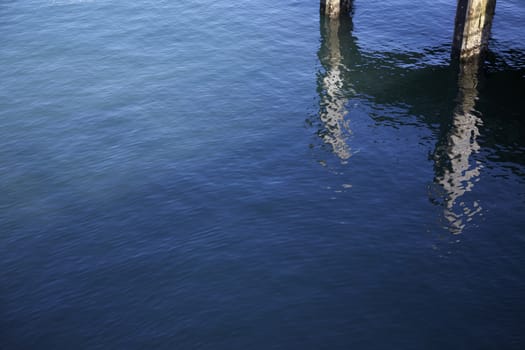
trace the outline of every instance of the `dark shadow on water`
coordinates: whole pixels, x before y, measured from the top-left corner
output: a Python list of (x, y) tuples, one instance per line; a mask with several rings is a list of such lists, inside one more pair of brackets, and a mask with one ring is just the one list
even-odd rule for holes
[[(476, 184), (483, 172), (484, 166), (490, 166), (491, 161), (512, 162), (510, 171), (522, 177), (525, 166), (525, 143), (519, 135), (525, 133), (520, 104), (525, 100), (525, 68), (501, 69), (502, 64), (496, 53), (490, 53), (488, 63), (481, 69), (477, 62), (461, 66), (448, 62), (438, 65), (425, 61), (426, 56), (448, 55), (449, 47), (430, 48), (421, 53), (363, 52), (359, 47), (357, 38), (352, 35), (353, 24), (351, 14), (338, 19), (320, 18), (321, 44), (318, 53), (321, 68), (317, 76), (317, 85), (319, 97), (319, 109), (317, 121), (308, 123), (316, 129), (322, 146), (337, 156), (342, 164), (346, 164), (354, 153), (349, 140), (352, 134), (353, 113), (351, 100), (365, 100), (372, 110), (368, 115), (376, 125), (402, 127), (414, 122), (429, 129), (434, 136), (434, 147), (429, 151), (435, 174), (428, 191), (431, 202), (442, 207), (444, 225), (451, 233), (460, 234), (472, 219), (482, 211), (482, 204), (474, 193)], [(393, 111), (400, 106), (404, 114), (414, 118), (406, 118)]]

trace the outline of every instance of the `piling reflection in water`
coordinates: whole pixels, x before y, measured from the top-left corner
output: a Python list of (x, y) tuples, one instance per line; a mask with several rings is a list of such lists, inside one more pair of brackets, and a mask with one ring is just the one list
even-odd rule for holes
[(467, 222), (471, 221), (473, 216), (481, 211), (481, 207), (479, 201), (474, 200), (471, 206), (467, 205), (461, 198), (465, 193), (471, 191), (479, 177), (482, 166), (479, 161), (470, 159), (473, 154), (481, 150), (476, 138), (480, 135), (478, 126), (482, 125), (482, 119), (476, 115), (475, 106), (478, 94), (477, 86), (478, 81), (479, 64), (476, 60), (467, 64), (461, 64), (458, 79), (458, 90), (457, 105), (454, 111), (450, 129), (444, 138), (438, 143), (434, 155), (436, 174), (434, 181), (444, 189), (444, 216), (448, 223), (449, 230), (454, 234), (458, 234), (462, 232)]
[[(472, 156), (481, 149), (477, 139), (480, 134), (479, 126), (483, 123), (475, 107), (478, 96), (478, 84), (479, 62), (473, 62), (461, 66), (459, 75), (455, 78), (455, 67), (444, 65), (433, 66), (419, 63), (410, 68), (404, 67), (404, 61), (417, 55), (382, 52), (364, 53), (359, 49), (356, 38), (352, 36), (353, 24), (351, 14), (340, 18), (320, 17), (321, 44), (318, 55), (323, 69), (317, 79), (320, 98), (319, 113), (319, 129), (317, 133), (325, 144), (329, 144), (332, 151), (344, 164), (353, 155), (348, 140), (351, 131), (349, 127), (348, 106), (353, 99), (364, 99), (374, 106), (383, 106), (378, 109), (391, 110), (399, 105), (409, 115), (418, 117), (417, 125), (422, 124), (437, 134), (441, 127), (442, 132), (435, 145), (429, 145), (434, 165), (433, 191), (428, 195), (431, 202), (443, 207), (443, 217), (447, 230), (455, 234), (462, 233), (467, 224), (482, 210), (479, 200), (465, 200), (465, 193), (472, 191), (482, 168), (481, 163)], [(421, 115), (420, 111), (438, 111), (440, 128), (436, 126), (435, 116)], [(386, 116), (391, 124), (406, 125), (402, 118)], [(369, 116), (375, 121), (385, 117)]]
[(318, 76), (318, 81), (320, 93), (320, 108), (319, 117), (322, 123), (322, 127), (319, 133), (325, 143), (330, 145), (335, 153), (341, 160), (346, 161), (351, 155), (351, 150), (347, 142), (347, 136), (350, 132), (349, 123), (344, 117), (348, 112), (345, 107), (347, 101), (346, 94), (343, 87), (343, 81), (341, 44), (341, 40), (339, 36), (340, 26), (340, 20), (337, 18), (326, 18), (322, 17), (320, 22), (321, 28), (321, 47), (319, 51), (319, 59), (325, 71)]

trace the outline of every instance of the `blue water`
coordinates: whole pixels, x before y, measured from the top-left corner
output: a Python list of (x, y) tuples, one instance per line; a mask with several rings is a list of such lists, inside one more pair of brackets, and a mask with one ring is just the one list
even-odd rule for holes
[(0, 349), (520, 349), (525, 346), (523, 323), (525, 315), (525, 113), (525, 3), (521, 0), (498, 0), (489, 55), (479, 75), (449, 62), (455, 1), (356, 0), (353, 17), (334, 21), (320, 19), (318, 1), (274, 0), (256, 2), (137, 0), (3, 0), (0, 7)]

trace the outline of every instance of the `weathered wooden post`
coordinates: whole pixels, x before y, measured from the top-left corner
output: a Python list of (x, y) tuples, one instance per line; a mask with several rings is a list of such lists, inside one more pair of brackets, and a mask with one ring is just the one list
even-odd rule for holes
[(483, 56), (487, 48), (496, 4), (496, 0), (458, 0), (455, 23), (455, 27), (452, 50), (452, 57), (463, 62), (477, 59)]
[(341, 14), (345, 14), (349, 12), (352, 6), (352, 0), (321, 0), (320, 6), (321, 13), (327, 16), (333, 18), (338, 18)]

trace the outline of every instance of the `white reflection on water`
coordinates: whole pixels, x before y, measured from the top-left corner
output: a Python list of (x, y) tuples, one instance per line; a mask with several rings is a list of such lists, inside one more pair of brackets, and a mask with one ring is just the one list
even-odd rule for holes
[(346, 114), (345, 105), (347, 100), (343, 91), (343, 74), (341, 70), (341, 62), (342, 58), (341, 51), (339, 33), (340, 24), (339, 19), (326, 19), (322, 25), (323, 50), (325, 54), (320, 57), (322, 64), (326, 70), (321, 82), (322, 86), (320, 119), (324, 126), (325, 130), (322, 134), (323, 141), (331, 146), (335, 154), (343, 161), (351, 157), (351, 150), (347, 143), (347, 139), (346, 135), (350, 132), (348, 122), (344, 120)]
[(445, 191), (444, 200), (444, 216), (448, 223), (448, 229), (455, 234), (461, 234), (467, 223), (478, 213), (482, 210), (479, 201), (474, 200), (470, 206), (460, 199), (468, 192), (472, 190), (475, 183), (479, 178), (482, 167), (479, 161), (471, 161), (471, 155), (478, 152), (480, 148), (476, 138), (480, 135), (478, 127), (482, 124), (482, 120), (475, 114), (475, 106), (478, 94), (477, 87), (479, 66), (477, 62), (461, 65), (458, 81), (458, 91), (457, 105), (454, 111), (452, 123), (443, 143), (436, 148), (436, 166), (442, 171), (436, 175), (435, 180)]

